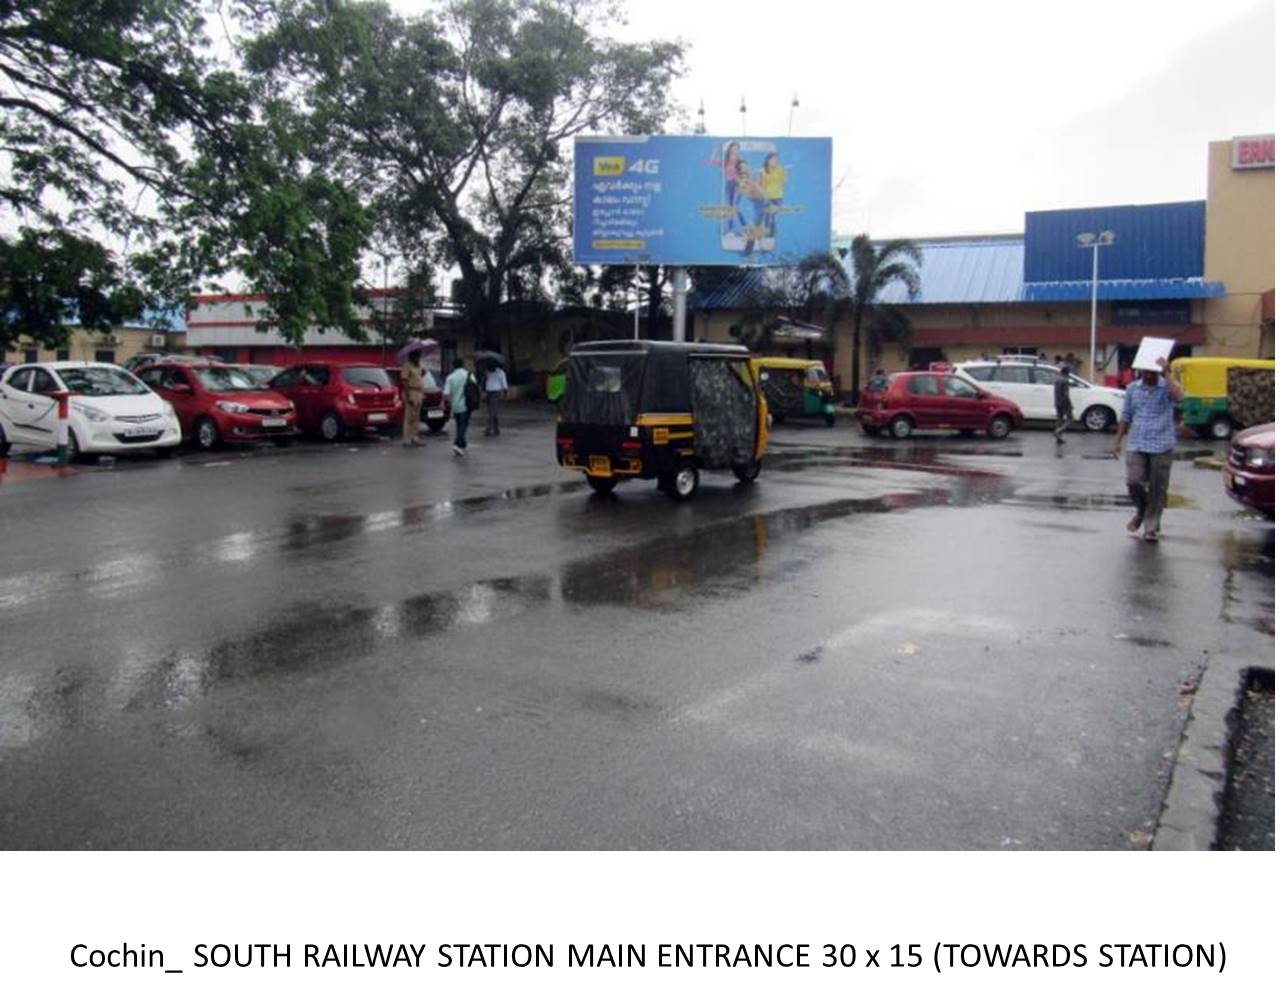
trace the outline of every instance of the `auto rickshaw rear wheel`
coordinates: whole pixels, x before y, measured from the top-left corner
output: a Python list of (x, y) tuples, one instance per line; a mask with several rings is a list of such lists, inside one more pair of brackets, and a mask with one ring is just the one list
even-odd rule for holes
[(617, 479), (613, 477), (598, 477), (586, 475), (587, 482), (596, 493), (602, 495), (610, 494), (614, 489), (617, 483)]
[(747, 464), (734, 466), (733, 470), (738, 480), (744, 483), (751, 483), (756, 480), (760, 472), (762, 464), (758, 459)]
[(692, 463), (683, 463), (674, 472), (663, 477), (660, 482), (665, 491), (673, 498), (680, 501), (689, 500), (697, 490), (700, 478), (698, 469)]

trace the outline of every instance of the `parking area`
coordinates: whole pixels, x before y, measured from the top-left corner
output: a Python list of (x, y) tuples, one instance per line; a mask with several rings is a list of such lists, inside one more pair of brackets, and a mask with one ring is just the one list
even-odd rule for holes
[(1226, 499), (1218, 472), (1177, 460), (1160, 545), (1130, 539), (1121, 463), (1105, 458), (1110, 436), (1076, 433), (1058, 447), (1046, 431), (1017, 431), (1002, 441), (931, 433), (904, 441), (860, 436), (852, 422), (778, 427), (757, 484), (709, 474), (692, 502), (678, 504), (643, 482), (601, 497), (555, 464), (552, 417), (544, 408), (510, 407), (502, 432), (456, 459), (443, 435), (412, 451), (382, 440), (245, 449), (81, 466), (63, 478), (7, 473), (0, 481), (6, 551), (0, 563), (0, 621), (9, 663), (0, 678), (0, 841), (5, 847), (1076, 848), (1146, 848), (1156, 828), (1193, 691), (1211, 654), (1272, 661), (1273, 528)]

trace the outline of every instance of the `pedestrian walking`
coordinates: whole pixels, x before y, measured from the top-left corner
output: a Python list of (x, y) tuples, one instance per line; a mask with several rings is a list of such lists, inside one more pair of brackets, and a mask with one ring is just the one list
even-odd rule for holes
[(423, 446), (424, 442), (419, 439), (419, 429), (420, 415), (424, 394), (424, 383), (421, 368), (421, 352), (415, 349), (406, 356), (400, 370), (401, 383), (404, 405), (403, 434), (403, 447)]
[(1175, 423), (1175, 405), (1183, 401), (1183, 389), (1171, 378), (1169, 361), (1159, 360), (1160, 371), (1141, 371), (1139, 377), (1127, 389), (1112, 451), (1119, 458), (1122, 440), (1126, 439), (1126, 487), (1137, 511), (1125, 528), (1132, 533), (1143, 527), (1143, 540), (1150, 542), (1158, 541), (1161, 516), (1165, 506), (1176, 438)]
[(1058, 443), (1063, 443), (1063, 433), (1073, 422), (1073, 408), (1070, 396), (1071, 376), (1070, 364), (1062, 363), (1059, 367), (1053, 385), (1056, 419), (1053, 435)]
[(455, 456), (464, 456), (467, 450), (467, 434), (470, 417), (479, 404), (479, 391), (477, 381), (466, 367), (463, 358), (454, 359), (453, 370), (444, 383), (444, 390), (449, 400), (451, 411), (456, 427), (455, 437), (452, 449)]
[(504, 368), (498, 364), (493, 364), (485, 374), (484, 381), (487, 409), (487, 427), (484, 435), (489, 436), (499, 435), (499, 409), (500, 403), (508, 389), (508, 382)]

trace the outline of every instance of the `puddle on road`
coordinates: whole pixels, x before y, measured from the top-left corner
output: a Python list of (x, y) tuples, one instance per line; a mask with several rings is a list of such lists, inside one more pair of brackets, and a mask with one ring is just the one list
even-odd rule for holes
[(1220, 616), (1224, 622), (1244, 624), (1265, 635), (1275, 636), (1275, 528), (1250, 532), (1228, 530), (1223, 534), (1221, 550), (1224, 567), (1223, 598)]

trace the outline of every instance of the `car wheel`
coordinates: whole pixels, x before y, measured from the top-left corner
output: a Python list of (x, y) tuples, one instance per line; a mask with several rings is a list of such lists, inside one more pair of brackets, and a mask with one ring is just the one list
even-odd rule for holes
[(664, 480), (665, 489), (671, 497), (679, 501), (687, 501), (696, 493), (700, 479), (698, 469), (692, 463), (684, 463), (673, 474)]
[(1216, 440), (1227, 440), (1233, 435), (1233, 422), (1226, 416), (1219, 415), (1213, 418), (1209, 424), (1208, 431), (1211, 437)]
[(320, 420), (318, 429), (322, 439), (328, 442), (337, 442), (343, 434), (343, 425), (338, 416), (333, 412), (326, 412)]
[(756, 460), (746, 464), (738, 465), (733, 468), (734, 473), (738, 480), (743, 483), (753, 483), (757, 478), (761, 470), (761, 461)]
[(617, 483), (617, 479), (613, 477), (598, 477), (586, 475), (586, 480), (590, 487), (599, 495), (606, 495), (612, 493)]
[(834, 413), (828, 413), (825, 417), (825, 422), (828, 427), (833, 427), (836, 421)]
[(0, 458), (7, 457), (10, 451), (10, 445), (2, 425), (0, 426)]
[(862, 432), (871, 437), (878, 437), (881, 432), (881, 428), (875, 425), (862, 423), (861, 428)]
[(1013, 423), (1010, 417), (1004, 414), (999, 414), (992, 417), (987, 426), (987, 435), (994, 439), (1002, 439), (1008, 436), (1012, 428)]
[(196, 423), (194, 434), (194, 440), (199, 450), (208, 451), (215, 449), (220, 444), (220, 434), (216, 423), (210, 417), (203, 417)]
[(1109, 408), (1099, 405), (1095, 405), (1086, 410), (1082, 417), (1082, 422), (1086, 430), (1092, 432), (1105, 432), (1111, 429), (1115, 421), (1115, 416)]
[(914, 424), (911, 418), (904, 415), (900, 415), (892, 420), (889, 425), (890, 434), (896, 439), (906, 439), (911, 435), (914, 428)]

